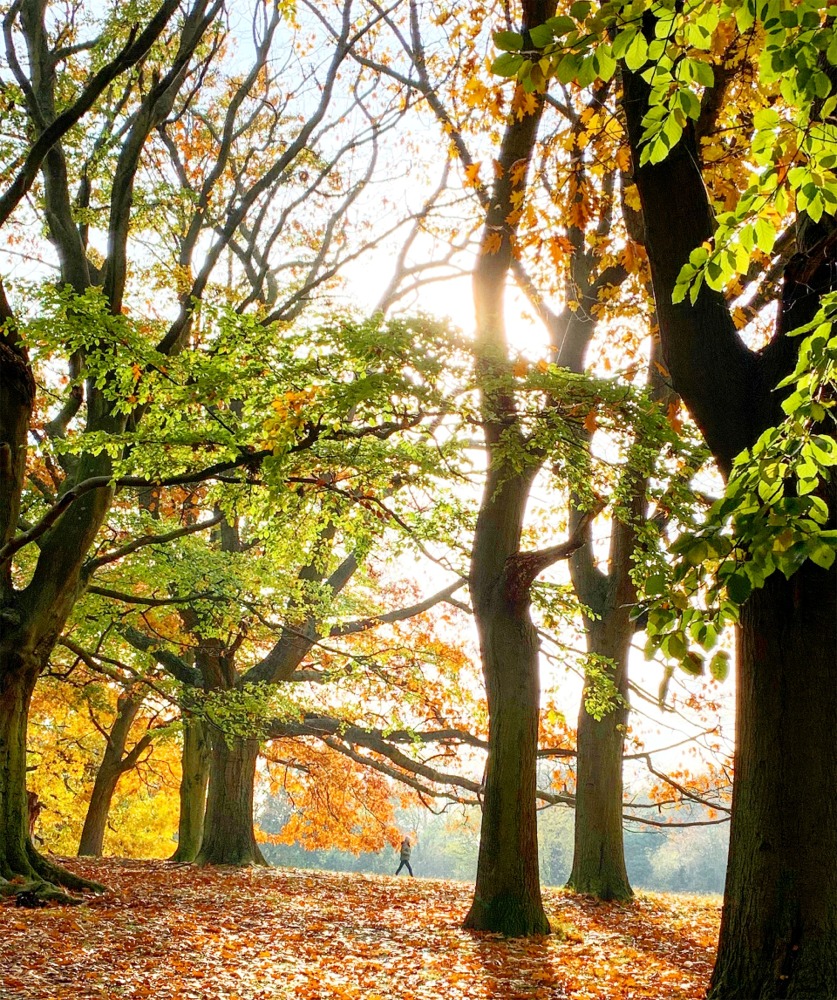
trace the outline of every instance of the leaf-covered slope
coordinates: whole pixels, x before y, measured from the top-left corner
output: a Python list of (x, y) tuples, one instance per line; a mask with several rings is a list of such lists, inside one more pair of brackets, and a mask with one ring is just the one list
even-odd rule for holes
[(720, 900), (714, 898), (642, 894), (631, 905), (598, 903), (551, 889), (545, 892), (550, 918), (569, 928), (568, 935), (514, 941), (459, 929), (473, 889), (468, 883), (283, 869), (206, 871), (156, 862), (110, 861), (70, 863), (84, 873), (109, 884), (113, 891), (81, 908), (19, 909), (8, 903), (0, 905), (0, 995), (6, 1000), (98, 1000), (103, 997), (166, 1000), (384, 1000), (593, 1000), (598, 998), (696, 1000), (704, 994), (714, 954)]

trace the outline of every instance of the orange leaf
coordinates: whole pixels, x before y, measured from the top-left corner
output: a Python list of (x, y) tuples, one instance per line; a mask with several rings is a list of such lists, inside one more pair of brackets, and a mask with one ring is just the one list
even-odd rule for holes
[(502, 234), (496, 231), (488, 231), (485, 235), (482, 242), (481, 253), (485, 255), (489, 255), (497, 253), (500, 249), (502, 244)]

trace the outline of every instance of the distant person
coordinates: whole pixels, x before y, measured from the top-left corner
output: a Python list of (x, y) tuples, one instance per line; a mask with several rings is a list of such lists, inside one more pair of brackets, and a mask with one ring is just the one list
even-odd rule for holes
[(405, 866), (412, 878), (414, 874), (409, 860), (410, 858), (412, 849), (409, 837), (405, 837), (400, 844), (400, 863), (395, 874), (398, 875), (401, 871)]

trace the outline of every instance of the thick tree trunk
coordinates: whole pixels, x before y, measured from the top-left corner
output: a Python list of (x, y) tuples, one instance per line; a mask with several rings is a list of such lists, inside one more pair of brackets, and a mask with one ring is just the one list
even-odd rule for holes
[(37, 877), (30, 861), (28, 842), (28, 813), (26, 791), (26, 733), (29, 704), (36, 681), (18, 666), (11, 663), (7, 669), (0, 669), (0, 888), (3, 881), (18, 877), (33, 879)]
[(541, 897), (538, 867), (536, 799), (536, 762), (539, 713), (539, 672), (537, 635), (529, 615), (529, 581), (521, 581), (511, 569), (519, 548), (521, 525), (534, 470), (512, 475), (511, 470), (492, 468), (488, 474), (472, 550), (471, 587), (475, 619), (478, 629), (489, 716), (489, 746), (486, 768), (479, 855), (474, 899), (464, 924), (466, 928), (520, 936), (550, 932)]
[(587, 642), (589, 651), (610, 658), (616, 666), (607, 673), (623, 703), (615, 706), (598, 721), (585, 709), (586, 698), (592, 685), (587, 680), (579, 714), (577, 737), (577, 777), (573, 866), (567, 885), (576, 891), (605, 900), (624, 900), (633, 896), (625, 865), (622, 819), (623, 795), (622, 763), (625, 725), (629, 714), (627, 704), (627, 659), (633, 629), (620, 608), (606, 618), (588, 624)]
[(30, 890), (45, 899), (72, 903), (74, 899), (55, 889), (56, 884), (74, 890), (92, 889), (103, 890), (103, 886), (80, 878), (41, 857), (31, 843), (28, 833), (28, 808), (26, 788), (26, 739), (29, 705), (40, 669), (23, 663), (18, 652), (9, 652), (0, 648), (0, 896)]
[(494, 605), (477, 617), (489, 712), (490, 728), (478, 865), (474, 901), (463, 925), (469, 929), (493, 931), (516, 937), (550, 932), (542, 902), (539, 882), (536, 801), (536, 761), (539, 711), (538, 644), (536, 633), (526, 611), (515, 614), (513, 609)]
[(837, 996), (837, 700), (837, 575), (808, 564), (788, 581), (775, 574), (761, 591), (755, 591), (743, 609), (739, 640), (737, 736), (730, 851), (718, 957), (709, 994), (711, 1000), (791, 1000), (823, 1000)]
[(266, 864), (255, 839), (253, 825), (253, 806), (255, 769), (259, 751), (258, 741), (229, 737), (229, 744), (220, 730), (213, 730), (211, 734), (211, 755), (206, 812), (202, 843), (195, 863), (206, 865), (224, 865), (241, 866)]
[[(709, 994), (712, 1000), (823, 1000), (837, 996), (837, 761), (837, 565), (826, 571), (806, 563), (788, 582), (776, 574), (743, 607), (737, 647), (737, 733), (729, 863), (717, 963)], [(799, 341), (785, 334), (814, 315), (821, 295), (835, 287), (832, 218), (824, 217), (819, 227), (802, 215), (797, 224), (798, 254), (786, 265), (780, 314), (774, 341), (760, 354), (750, 353), (737, 336), (723, 297), (704, 286), (695, 304), (670, 302), (676, 277), (689, 252), (712, 234), (712, 215), (699, 167), (699, 154), (691, 130), (662, 163), (636, 170), (665, 358), (674, 383), (701, 428), (722, 470), (728, 472), (736, 454), (782, 417), (775, 383), (791, 369)], [(638, 76), (625, 72), (624, 107), (633, 154), (637, 163), (642, 119), (648, 107), (648, 85)], [(832, 484), (828, 500), (833, 519), (837, 498)]]
[(179, 792), (180, 806), (178, 833), (178, 846), (171, 860), (177, 862), (193, 862), (199, 854), (203, 837), (210, 758), (205, 725), (196, 716), (184, 716), (183, 731), (182, 772)]

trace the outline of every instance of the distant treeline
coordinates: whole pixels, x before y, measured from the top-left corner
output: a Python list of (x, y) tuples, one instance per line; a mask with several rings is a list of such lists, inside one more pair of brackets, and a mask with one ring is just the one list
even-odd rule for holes
[[(634, 888), (665, 892), (700, 893), (719, 893), (723, 891), (728, 847), (729, 825), (653, 827), (627, 824), (625, 835), (625, 852), (629, 877)], [(479, 818), (475, 811), (458, 808), (455, 813), (437, 815), (411, 810), (400, 816), (404, 833), (417, 837), (411, 860), (416, 876), (474, 881), (477, 863)], [(399, 862), (396, 848), (387, 848), (380, 852), (356, 854), (338, 849), (308, 850), (296, 844), (262, 844), (263, 854), (270, 863), (281, 866), (383, 874), (394, 873)], [(546, 885), (561, 886), (567, 881), (572, 864), (573, 814), (569, 809), (555, 807), (543, 811), (539, 818), (540, 877)], [(265, 832), (276, 833), (281, 825), (282, 806), (274, 799), (262, 804), (259, 821)], [(692, 814), (685, 807), (676, 814), (677, 824), (706, 818)]]

